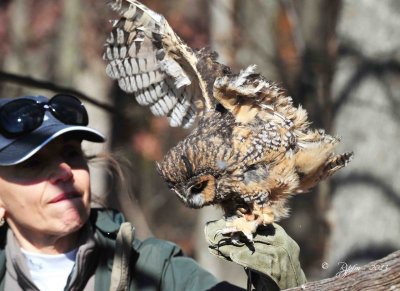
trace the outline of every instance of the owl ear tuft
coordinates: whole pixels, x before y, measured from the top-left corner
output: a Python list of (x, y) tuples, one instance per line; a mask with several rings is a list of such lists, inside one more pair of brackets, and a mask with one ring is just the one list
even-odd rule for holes
[(189, 160), (185, 155), (181, 155), (181, 158), (185, 166), (187, 173), (189, 177), (193, 176), (193, 167)]

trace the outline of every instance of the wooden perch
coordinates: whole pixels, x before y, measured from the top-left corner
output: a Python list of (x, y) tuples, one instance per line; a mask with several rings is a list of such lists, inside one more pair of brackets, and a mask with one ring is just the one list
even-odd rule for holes
[(359, 290), (400, 290), (400, 251), (397, 251), (381, 259), (374, 261), (364, 266), (352, 265), (343, 265), (336, 275), (334, 277), (318, 281), (308, 283), (295, 288), (285, 289), (288, 290), (327, 290), (331, 291), (336, 290), (352, 290), (350, 291)]

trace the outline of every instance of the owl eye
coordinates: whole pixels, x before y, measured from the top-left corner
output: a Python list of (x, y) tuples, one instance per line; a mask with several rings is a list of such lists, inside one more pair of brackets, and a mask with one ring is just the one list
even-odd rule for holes
[(206, 187), (208, 183), (208, 180), (204, 181), (200, 183), (196, 184), (190, 188), (191, 195), (192, 194), (197, 194), (202, 192)]

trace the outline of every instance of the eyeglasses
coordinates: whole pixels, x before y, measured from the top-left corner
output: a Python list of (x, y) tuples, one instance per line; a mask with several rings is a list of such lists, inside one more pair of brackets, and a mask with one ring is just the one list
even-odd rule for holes
[(0, 109), (0, 127), (2, 132), (10, 136), (18, 136), (32, 131), (39, 127), (43, 122), (46, 110), (50, 111), (53, 116), (65, 124), (70, 125), (80, 125), (84, 126), (88, 125), (88, 113), (80, 100), (73, 96), (64, 94), (57, 94), (47, 102), (41, 102), (30, 99), (18, 99), (4, 104)]

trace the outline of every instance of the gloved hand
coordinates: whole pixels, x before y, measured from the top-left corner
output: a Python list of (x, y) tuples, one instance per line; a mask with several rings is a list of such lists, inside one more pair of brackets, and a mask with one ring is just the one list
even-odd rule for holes
[(252, 270), (251, 275), (254, 287), (258, 290), (273, 290), (284, 289), (301, 285), (307, 281), (301, 268), (299, 260), (299, 247), (295, 241), (285, 233), (282, 227), (275, 223), (267, 226), (259, 227), (254, 237), (253, 243), (232, 243), (230, 236), (221, 234), (220, 231), (226, 227), (226, 221), (222, 218), (221, 220), (208, 222), (205, 228), (205, 235), (209, 245), (209, 251), (214, 255), (220, 258), (237, 263), (248, 269)]

